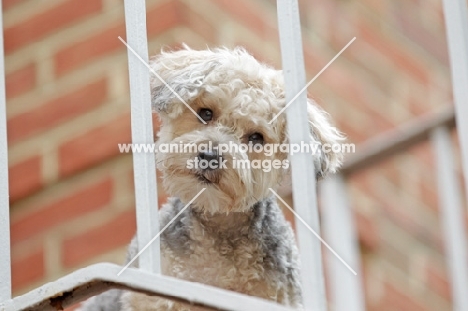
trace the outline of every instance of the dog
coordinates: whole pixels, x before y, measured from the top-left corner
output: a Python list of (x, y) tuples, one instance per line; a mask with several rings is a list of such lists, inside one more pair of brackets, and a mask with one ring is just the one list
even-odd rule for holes
[[(243, 48), (203, 50), (193, 50), (185, 46), (182, 50), (162, 53), (151, 60), (150, 65), (160, 77), (152, 77), (151, 83), (153, 108), (160, 117), (161, 125), (156, 144), (159, 148), (166, 144), (201, 146), (211, 144), (211, 150), (184, 152), (157, 152), (156, 157), (157, 168), (162, 174), (164, 189), (171, 197), (159, 212), (161, 228), (171, 221), (200, 191), (204, 190), (161, 235), (162, 273), (179, 279), (202, 283), (273, 301), (293, 308), (302, 309), (302, 298), (298, 252), (292, 228), (286, 220), (270, 189), (276, 189), (288, 172), (288, 152), (278, 151), (268, 154), (242, 150), (220, 151), (222, 144), (233, 143), (252, 147), (288, 143), (285, 114), (280, 114), (273, 122), (269, 123), (286, 105), (283, 76), (281, 71), (259, 62)], [(87, 300), (79, 311), (122, 311), (203, 310), (203, 308), (124, 290), (112, 290)], [(307, 111), (310, 128), (310, 141), (321, 146), (339, 143), (345, 138), (330, 122), (327, 114), (312, 101), (308, 100)], [(331, 172), (335, 172), (341, 163), (342, 155), (333, 151), (311, 154), (311, 160), (315, 164), (316, 175), (310, 178), (320, 178)], [(276, 169), (267, 170), (263, 167), (235, 166), (238, 160), (262, 163), (276, 160)], [(136, 238), (130, 243), (128, 261), (137, 254)], [(214, 167), (201, 168), (194, 165), (196, 160), (214, 163)]]

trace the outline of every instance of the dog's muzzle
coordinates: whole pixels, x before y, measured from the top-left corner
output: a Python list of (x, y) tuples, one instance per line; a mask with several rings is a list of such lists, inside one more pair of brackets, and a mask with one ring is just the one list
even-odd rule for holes
[(213, 151), (200, 152), (197, 156), (202, 170), (214, 170), (222, 168), (220, 166), (223, 160), (221, 155), (215, 150), (211, 150)]
[(197, 154), (196, 160), (197, 166), (197, 170), (195, 174), (200, 181), (206, 183), (218, 183), (221, 176), (221, 169), (226, 168), (225, 161), (222, 156), (217, 150), (211, 150), (209, 151), (201, 152)]

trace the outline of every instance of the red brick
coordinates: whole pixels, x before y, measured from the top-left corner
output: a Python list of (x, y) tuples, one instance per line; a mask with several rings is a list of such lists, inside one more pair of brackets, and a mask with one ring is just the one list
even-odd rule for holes
[(60, 176), (68, 176), (78, 171), (83, 170), (120, 154), (118, 147), (118, 143), (129, 143), (131, 140), (130, 115), (126, 114), (108, 123), (90, 130), (81, 136), (73, 139), (62, 144), (59, 148), (59, 170)]
[(25, 1), (26, 0), (3, 0), (2, 3), (2, 7), (3, 11), (5, 11), (11, 7), (15, 6), (15, 5)]
[(322, 69), (324, 65), (326, 65), (328, 61), (313, 47), (306, 45), (304, 48), (304, 60), (306, 69), (308, 73), (316, 74)]
[(245, 50), (260, 62), (271, 65), (271, 64), (275, 62), (270, 58), (269, 58), (264, 55), (263, 46), (259, 46), (257, 41), (254, 43), (242, 40), (245, 38), (241, 37), (240, 37), (235, 39), (239, 40), (234, 42), (233, 46), (239, 46), (245, 48)]
[(369, 192), (372, 187), (371, 173), (370, 175), (369, 171), (371, 170), (359, 170), (361, 171), (357, 171), (353, 174), (352, 174), (348, 180), (348, 182), (354, 184), (358, 188), (364, 193)]
[(44, 12), (35, 15), (28, 19), (10, 27), (5, 29), (4, 33), (5, 43), (5, 53), (8, 54), (19, 48), (36, 41), (53, 32), (70, 25), (86, 17), (101, 11), (102, 7), (101, 1), (68, 0)]
[(56, 53), (54, 61), (55, 73), (60, 76), (74, 69), (78, 68), (96, 58), (109, 55), (109, 54), (118, 50), (125, 50), (125, 45), (118, 39), (118, 35), (125, 39), (125, 27), (123, 23), (93, 35), (80, 42), (74, 44), (63, 49)]
[(326, 69), (320, 77), (321, 82), (332, 90), (345, 101), (352, 103), (352, 106), (358, 109), (363, 113), (367, 115), (369, 124), (372, 129), (372, 133), (368, 133), (367, 137), (393, 129), (395, 126), (394, 122), (385, 114), (385, 110), (381, 110), (377, 111), (374, 103), (376, 99), (373, 94), (365, 88), (365, 84), (360, 82), (351, 72), (347, 72), (334, 64), (336, 66), (331, 66)]
[(12, 255), (12, 290), (15, 291), (43, 278), (45, 276), (44, 251), (41, 247), (41, 249), (37, 250), (25, 257), (17, 259)]
[(451, 291), (450, 285), (448, 279), (446, 271), (443, 271), (432, 264), (428, 263), (426, 267), (426, 283), (428, 287), (437, 293), (448, 301), (450, 301), (452, 296)]
[(396, 124), (386, 115), (385, 111), (376, 111), (375, 108), (370, 108), (366, 109), (363, 109), (370, 121), (371, 128), (373, 129), (373, 132), (371, 136), (378, 135), (376, 134), (381, 134), (394, 129)]
[(271, 26), (265, 21), (264, 17), (264, 13), (262, 9), (255, 5), (253, 5), (251, 1), (237, 0), (239, 1), (221, 0), (212, 1), (222, 7), (238, 21), (240, 21), (249, 28), (249, 29), (258, 34), (263, 38), (277, 38), (277, 29)]
[(351, 180), (367, 197), (372, 199), (375, 207), (379, 209), (379, 217), (383, 217), (406, 232), (410, 234), (421, 243), (438, 251), (442, 251), (442, 241), (439, 234), (434, 228), (427, 225), (420, 216), (420, 212), (413, 209), (406, 208), (405, 203), (400, 202), (401, 198), (400, 192), (404, 191), (396, 188), (388, 188), (385, 195), (381, 189), (381, 185), (373, 183), (368, 174), (360, 172), (351, 176)]
[(416, 160), (429, 168), (434, 168), (436, 164), (435, 161), (435, 153), (434, 155), (433, 149), (432, 142), (428, 140), (420, 143), (417, 145), (413, 147), (408, 150), (409, 153), (415, 156)]
[(168, 196), (162, 193), (158, 193), (158, 207), (160, 208), (165, 204), (168, 202), (168, 198), (169, 198)]
[[(422, 47), (424, 51), (430, 53), (431, 56), (436, 57), (439, 62), (445, 66), (449, 66), (448, 50), (446, 46), (446, 41), (444, 37), (433, 34), (426, 29), (424, 27), (418, 20), (414, 18), (414, 13), (418, 8), (415, 6), (410, 7), (409, 3), (404, 6), (393, 6), (393, 14), (403, 35), (406, 35), (412, 42), (417, 44)], [(443, 17), (438, 21), (443, 23), (444, 18)], [(435, 8), (431, 8), (431, 10), (435, 10)]]
[(217, 41), (218, 31), (215, 26), (206, 21), (206, 19), (193, 11), (187, 6), (181, 3), (181, 8), (179, 12), (183, 13), (182, 19), (182, 23), (191, 30), (198, 34), (205, 39), (205, 44), (214, 43)]
[(135, 212), (134, 210), (130, 210), (121, 213), (102, 226), (91, 229), (80, 235), (69, 238), (64, 241), (62, 246), (63, 252), (62, 260), (65, 267), (73, 267), (95, 256), (125, 245), (128, 244), (135, 233), (136, 227)]
[(390, 9), (391, 6), (390, 3), (384, 2), (379, 1), (377, 2), (373, 0), (364, 0), (361, 2), (365, 3), (365, 7), (368, 9), (371, 9), (373, 13), (381, 15), (387, 14), (387, 13)]
[(82, 189), (72, 189), (73, 192), (67, 196), (45, 205), (41, 206), (18, 220), (12, 220), (11, 233), (11, 237), (12, 243), (18, 242), (27, 239), (40, 233), (48, 230), (57, 225), (104, 207), (110, 202), (113, 194), (113, 186), (111, 178), (107, 178)]
[(106, 79), (100, 79), (68, 94), (52, 100), (18, 115), (14, 116), (7, 121), (9, 144), (13, 143), (19, 140), (53, 127), (57, 125), (95, 108), (103, 103), (107, 96), (107, 83)]
[(390, 59), (392, 63), (399, 67), (399, 69), (410, 74), (420, 82), (425, 85), (429, 83), (428, 79), (429, 73), (424, 64), (412, 55), (397, 42), (394, 42), (388, 39), (385, 35), (376, 33), (373, 29), (376, 28), (362, 22), (357, 22), (356, 28), (358, 32), (357, 37), (361, 40), (370, 44), (383, 55)]
[[(345, 134), (347, 138), (347, 142), (352, 142), (356, 144), (362, 143), (366, 141), (369, 137), (369, 133), (368, 132), (363, 130), (364, 129), (356, 128), (354, 124), (354, 123), (347, 119), (343, 120), (337, 120), (336, 124), (337, 128)], [(359, 146), (356, 148), (359, 150)]]
[(416, 211), (406, 208), (403, 204), (399, 204), (397, 195), (395, 195), (393, 202), (390, 204), (388, 198), (382, 197), (380, 199), (383, 215), (386, 219), (392, 222), (406, 232), (407, 232), (414, 238), (424, 245), (441, 252), (443, 246), (440, 234), (435, 228), (429, 226), (421, 220), (415, 212)]
[(420, 193), (420, 195), (419, 199), (423, 202), (425, 206), (429, 207), (432, 210), (438, 213), (439, 213), (439, 200), (437, 187), (435, 183), (437, 181), (434, 179), (430, 180), (424, 180), (420, 183), (418, 185)]
[(418, 301), (417, 301), (406, 292), (401, 286), (388, 283), (385, 283), (384, 288), (384, 297), (382, 302), (382, 306), (386, 306), (384, 310), (412, 311), (426, 311), (427, 309)]
[(369, 250), (374, 250), (378, 248), (380, 240), (377, 219), (373, 219), (360, 213), (355, 213), (355, 217), (356, 225), (358, 233), (359, 240), (364, 247)]
[[(365, 89), (365, 85), (359, 82), (359, 78), (342, 69), (335, 62), (334, 66), (329, 66), (320, 76), (320, 82), (322, 83), (332, 90), (338, 95), (349, 101), (351, 100), (354, 103), (360, 104), (359, 109), (361, 106), (370, 107), (372, 102), (372, 95)], [(326, 65), (327, 59), (323, 62), (318, 63), (317, 67), (321, 69)]]
[(149, 9), (147, 13), (147, 33), (149, 38), (160, 34), (174, 27), (178, 26), (181, 22), (181, 18), (180, 14), (181, 10), (180, 1), (171, 1), (158, 6), (152, 9)]
[(414, 94), (409, 94), (407, 101), (402, 103), (415, 117), (418, 116), (422, 116), (427, 114), (428, 112), (429, 107), (428, 107), (426, 99), (421, 97), (419, 94), (416, 94), (412, 93)]
[(394, 161), (391, 160), (391, 158), (375, 164), (375, 168), (378, 170), (378, 174), (380, 174), (383, 176), (390, 182), (394, 185), (396, 185), (400, 184), (400, 177), (399, 172), (396, 167)]
[(39, 155), (35, 155), (21, 162), (14, 165), (9, 168), (9, 189), (10, 201), (11, 203), (32, 193), (38, 190), (43, 187), (42, 172), (42, 160)]
[(378, 302), (375, 296), (371, 293), (374, 285), (378, 282), (380, 283), (380, 280), (378, 280), (378, 276), (370, 270), (370, 265), (371, 259), (374, 255), (372, 253), (368, 255), (369, 254), (362, 254), (361, 267), (361, 273), (360, 277), (362, 281), (362, 287), (364, 291), (365, 306), (365, 310), (368, 311), (374, 310), (377, 311), (382, 311), (382, 309), (374, 309), (373, 306)]
[(6, 89), (6, 98), (9, 99), (31, 90), (36, 84), (36, 69), (35, 64), (31, 63), (15, 71), (6, 75), (5, 85)]
[[(57, 52), (54, 59), (55, 73), (59, 76), (63, 75), (100, 57), (107, 56), (118, 51), (123, 51), (127, 48), (118, 38), (120, 35), (125, 41), (126, 33), (124, 22), (99, 32), (81, 41), (67, 47)], [(172, 1), (156, 7), (148, 12), (147, 24), (148, 34), (149, 37), (157, 35), (179, 24), (179, 18), (176, 9), (176, 2)]]

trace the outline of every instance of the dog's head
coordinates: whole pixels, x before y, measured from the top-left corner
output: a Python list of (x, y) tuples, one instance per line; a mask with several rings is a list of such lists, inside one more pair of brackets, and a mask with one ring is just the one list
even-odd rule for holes
[[(269, 123), (286, 104), (285, 99), (282, 72), (261, 64), (242, 48), (195, 51), (187, 48), (179, 51), (163, 53), (152, 60), (151, 66), (158, 75), (151, 78), (153, 109), (159, 114), (162, 124), (158, 137), (159, 151), (156, 158), (158, 169), (162, 171), (165, 189), (172, 196), (176, 196), (187, 203), (203, 188), (207, 188), (194, 202), (195, 207), (208, 212), (244, 211), (258, 201), (270, 195), (268, 188), (275, 188), (289, 167), (287, 150), (281, 144), (288, 144), (285, 113)], [(337, 130), (329, 124), (326, 114), (309, 100), (308, 109), (311, 142), (321, 145), (338, 143), (343, 139)], [(333, 152), (317, 152), (312, 155), (318, 177), (334, 171), (341, 163), (341, 154)]]

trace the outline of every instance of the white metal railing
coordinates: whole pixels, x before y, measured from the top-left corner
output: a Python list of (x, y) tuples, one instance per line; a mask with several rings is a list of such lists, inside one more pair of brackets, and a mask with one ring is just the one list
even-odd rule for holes
[[(322, 189), (324, 203), (323, 210), (323, 221), (325, 229), (325, 239), (353, 264), (354, 251), (350, 247), (349, 234), (355, 235), (354, 230), (348, 231), (351, 220), (347, 210), (347, 195), (340, 178), (347, 178), (354, 173), (362, 170), (429, 139), (432, 141), (437, 162), (437, 179), (440, 210), (452, 290), (454, 311), (467, 311), (468, 266), (467, 251), (468, 241), (464, 218), (465, 211), (462, 204), (461, 186), (455, 171), (453, 153), (450, 132), (455, 126), (455, 114), (454, 109), (448, 108), (431, 117), (425, 116), (397, 129), (373, 138), (362, 146), (359, 153), (348, 159), (343, 168), (341, 174), (325, 182)], [(346, 296), (357, 289), (347, 279), (346, 271), (341, 271), (340, 266), (332, 267), (334, 263), (330, 262), (331, 297), (335, 304), (334, 310), (352, 310), (361, 303), (356, 300), (357, 291), (353, 297)], [(460, 144), (467, 144), (465, 140)]]
[(58, 306), (66, 307), (109, 289), (114, 288), (126, 289), (148, 294), (158, 295), (162, 297), (190, 303), (196, 306), (203, 306), (218, 310), (249, 311), (269, 310), (274, 311), (292, 311), (278, 304), (254, 297), (239, 294), (214, 287), (147, 272), (141, 269), (128, 268), (123, 275), (117, 276), (122, 267), (114, 264), (101, 263), (78, 270), (58, 280), (44, 285), (22, 296), (17, 297), (0, 305), (0, 310), (5, 311), (31, 310), (50, 311), (62, 310)]
[[(468, 10), (466, 0), (443, 0), (448, 47), (451, 68), (454, 103), (456, 111), (456, 116), (458, 131), (461, 143), (461, 151), (464, 176), (468, 179)], [(468, 183), (466, 183), (466, 194), (468, 197)]]
[(451, 136), (449, 130), (445, 127), (435, 128), (432, 134), (432, 139), (436, 156), (437, 167), (439, 203), (441, 210), (442, 227), (445, 235), (445, 243), (448, 266), (452, 282), (453, 310), (456, 311), (468, 310), (468, 259), (467, 252), (468, 242), (464, 219), (464, 211), (462, 203), (461, 189), (455, 169), (454, 164), (453, 150), (451, 144)]
[[(277, 0), (278, 24), (280, 38), (283, 72), (285, 81), (286, 103), (301, 92), (285, 112), (286, 114), (290, 144), (300, 144), (300, 142), (309, 141), (309, 127), (307, 117), (307, 93), (300, 90), (306, 85), (299, 11), (297, 0)], [(327, 310), (320, 241), (304, 226), (298, 222), (296, 230), (300, 251), (303, 300), (303, 304), (306, 310), (323, 311)], [(320, 232), (320, 228), (316, 194), (315, 169), (308, 153), (297, 153), (290, 157), (291, 167), (292, 185), (293, 189), (292, 193), (296, 211), (309, 226), (316, 232)]]
[[(145, 1), (141, 0), (124, 1), (125, 9), (125, 20), (128, 45), (140, 56), (141, 60), (132, 53), (128, 52), (129, 79), (130, 85), (132, 142), (137, 143), (154, 143), (151, 105), (150, 78), (150, 72), (143, 62), (148, 63), (148, 52), (146, 26), (146, 14)], [(138, 247), (140, 252), (149, 243), (148, 247), (138, 258), (140, 268), (153, 273), (160, 273), (160, 244), (159, 239), (149, 242), (159, 233), (159, 216), (158, 209), (156, 172), (154, 154), (148, 153), (133, 153), (135, 195), (136, 201)]]
[[(348, 263), (359, 273), (355, 276), (334, 258), (330, 259), (329, 270), (333, 307), (337, 311), (360, 311), (365, 309), (359, 267), (360, 262), (356, 231), (347, 198), (344, 181), (349, 174), (406, 148), (418, 141), (432, 137), (438, 160), (439, 192), (453, 289), (454, 311), (468, 311), (466, 291), (468, 287), (466, 240), (466, 233), (462, 219), (462, 209), (458, 183), (453, 172), (450, 146), (447, 131), (454, 126), (454, 112), (450, 111), (435, 119), (422, 120), (420, 128), (406, 128), (405, 135), (380, 137), (379, 141), (390, 139), (388, 143), (370, 142), (362, 154), (348, 160), (342, 173), (324, 182), (321, 189), (323, 197), (323, 221), (325, 238)], [(156, 240), (139, 258), (140, 269), (129, 268), (119, 277), (120, 266), (109, 264), (98, 264), (79, 270), (56, 281), (44, 285), (24, 295), (11, 299), (8, 187), (5, 101), (3, 59), (3, 38), (0, 33), (0, 157), (0, 248), (2, 252), (0, 263), (0, 311), (33, 309), (55, 310), (59, 307), (65, 307), (111, 288), (122, 288), (223, 310), (290, 310), (283, 306), (261, 299), (201, 284), (193, 283), (160, 275), (160, 255), (159, 244)], [(466, 14), (466, 4), (464, 0), (444, 0), (447, 17), (447, 27), (453, 74), (455, 99), (465, 173), (468, 177), (468, 88), (468, 46)], [(296, 0), (278, 0), (278, 18), (283, 66), (286, 84), (286, 96), (289, 100), (300, 91), (305, 84), (305, 77), (298, 6)], [(138, 243), (141, 250), (158, 232), (157, 196), (154, 158), (150, 155), (134, 154), (134, 169)], [(327, 311), (320, 242), (304, 227), (299, 223), (296, 227), (302, 265), (302, 280), (305, 310)], [(153, 142), (148, 69), (132, 53), (128, 53), (132, 122), (132, 140), (136, 143)], [(315, 190), (314, 167), (305, 155), (297, 154), (292, 157), (293, 198), (297, 212), (316, 232), (320, 232)], [(125, 14), (128, 43), (144, 61), (148, 61), (145, 0), (125, 0)], [(305, 114), (306, 98), (305, 93), (298, 96), (286, 112), (291, 143), (308, 140), (308, 126)]]
[[(460, 140), (462, 163), (465, 179), (465, 193), (468, 198), (468, 10), (466, 0), (443, 0), (445, 17), (446, 30), (447, 34), (452, 76), (453, 94), (455, 104), (458, 133)], [(459, 196), (455, 189), (450, 189), (439, 180), (439, 193), (443, 210), (447, 254), (449, 258), (449, 267), (451, 279), (454, 311), (468, 311), (468, 253), (467, 236), (462, 215), (466, 212), (459, 201)], [(456, 184), (456, 179), (450, 169), (450, 155), (445, 147), (450, 147), (441, 140), (450, 138), (444, 130), (440, 129), (434, 133), (435, 144), (438, 157), (438, 167), (439, 177), (444, 178), (447, 183), (451, 181)], [(446, 191), (452, 194), (458, 198), (450, 198)], [(441, 165), (449, 165), (445, 168)]]
[(322, 201), (322, 222), (324, 229), (324, 237), (328, 244), (356, 271), (357, 275), (352, 274), (336, 257), (330, 255), (326, 256), (332, 306), (331, 310), (342, 311), (365, 311), (365, 303), (362, 282), (362, 278), (360, 270), (361, 262), (359, 245), (353, 214), (348, 201), (348, 197), (344, 178), (340, 173), (323, 181), (321, 185), (320, 190)]

